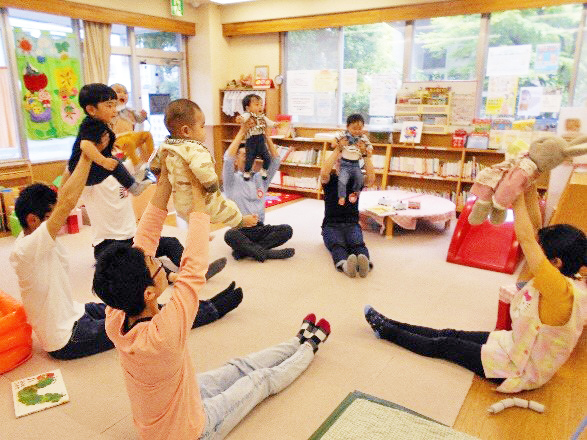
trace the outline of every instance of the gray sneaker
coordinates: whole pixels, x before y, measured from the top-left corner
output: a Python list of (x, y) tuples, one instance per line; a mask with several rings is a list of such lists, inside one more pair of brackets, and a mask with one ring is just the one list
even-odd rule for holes
[(357, 258), (358, 262), (358, 270), (359, 274), (362, 278), (366, 277), (370, 270), (370, 264), (369, 260), (367, 256), (363, 254), (359, 254)]
[(350, 254), (347, 258), (347, 260), (342, 264), (343, 271), (346, 275), (352, 278), (356, 277), (358, 263), (357, 256), (353, 254)]

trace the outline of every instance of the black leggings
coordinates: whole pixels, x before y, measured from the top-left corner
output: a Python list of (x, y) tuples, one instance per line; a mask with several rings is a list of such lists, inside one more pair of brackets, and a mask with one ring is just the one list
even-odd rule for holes
[(485, 377), (481, 359), (481, 348), (487, 341), (490, 332), (476, 331), (461, 331), (450, 329), (439, 330), (407, 324), (395, 321), (386, 321), (379, 332), (381, 337), (413, 352), (424, 356), (443, 359), (457, 364), (473, 372), (483, 378)]

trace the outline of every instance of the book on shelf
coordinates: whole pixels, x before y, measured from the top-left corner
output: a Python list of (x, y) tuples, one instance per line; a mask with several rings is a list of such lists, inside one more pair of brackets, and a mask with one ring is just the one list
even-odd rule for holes
[(426, 87), (425, 92), (423, 96), (423, 103), (430, 105), (447, 105), (449, 100), (450, 87)]
[(426, 175), (442, 177), (458, 177), (460, 173), (460, 162), (443, 161), (438, 158), (423, 158), (404, 156), (393, 156), (390, 161), (390, 166), (389, 170), (393, 172), (397, 172), (420, 175)]
[(277, 150), (280, 157), (281, 162), (285, 161), (285, 160), (290, 153), (292, 149), (290, 147), (277, 145)]
[(385, 164), (385, 160), (386, 156), (385, 155), (381, 155), (373, 154), (371, 157), (372, 163), (374, 168), (377, 169), (383, 169)]
[(277, 170), (274, 175), (270, 183), (273, 184), (278, 185), (282, 185), (282, 175), (281, 171)]
[(306, 165), (316, 165), (319, 155), (318, 150), (310, 149), (304, 149), (300, 150), (291, 151), (281, 162), (288, 163)]
[(40, 411), (68, 402), (69, 398), (62, 376), (61, 371), (58, 369), (38, 375), (28, 377), (12, 382), (12, 391), (16, 418)]
[(282, 185), (290, 187), (316, 190), (319, 188), (318, 177), (298, 177), (285, 174), (282, 173)]

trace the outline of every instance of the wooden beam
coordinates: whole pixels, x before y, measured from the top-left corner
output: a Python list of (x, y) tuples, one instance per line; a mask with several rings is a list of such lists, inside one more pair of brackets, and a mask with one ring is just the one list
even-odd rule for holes
[(223, 36), (235, 36), (312, 29), (357, 25), (375, 23), (423, 19), (437, 17), (487, 13), (515, 9), (539, 8), (545, 6), (554, 6), (566, 4), (577, 3), (577, 1), (563, 0), (518, 0), (514, 3), (510, 0), (480, 0), (476, 1), (464, 0), (454, 0), (450, 1), (441, 1), (367, 10), (336, 13), (266, 20), (223, 24)]
[(142, 27), (162, 31), (178, 33), (185, 35), (192, 36), (196, 34), (196, 28), (195, 23), (174, 19), (154, 16), (137, 13), (106, 8), (63, 0), (58, 1), (42, 0), (0, 0), (0, 7), (7, 8), (9, 7), (47, 13), (95, 22), (102, 23), (109, 23), (122, 24), (128, 26)]

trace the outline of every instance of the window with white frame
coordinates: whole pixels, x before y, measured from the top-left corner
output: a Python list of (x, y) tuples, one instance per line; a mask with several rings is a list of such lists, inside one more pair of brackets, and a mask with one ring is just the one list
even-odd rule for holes
[(179, 34), (152, 30), (148, 29), (117, 26), (110, 40), (115, 38), (119, 42), (119, 46), (113, 46), (111, 51), (109, 84), (119, 83), (125, 86), (129, 94), (129, 100), (127, 106), (138, 112), (145, 110), (147, 114), (147, 120), (135, 128), (139, 130), (143, 129), (151, 132), (156, 145), (162, 142), (168, 133), (164, 125), (164, 116), (159, 107), (150, 104), (167, 100), (171, 101), (187, 95), (185, 78), (186, 74), (185, 54), (183, 47), (183, 37)]
[[(518, 119), (528, 119), (532, 118), (547, 119), (558, 116), (558, 107), (570, 105), (569, 89), (574, 62), (577, 34), (582, 15), (583, 6), (578, 4), (535, 9), (511, 10), (491, 14), (490, 23), (489, 46), (482, 105), (480, 111), (482, 117), (514, 117)], [(491, 95), (494, 90), (499, 90), (499, 95)]]
[(395, 100), (395, 92), (401, 84), (403, 69), (404, 41), (405, 26), (402, 22), (351, 26), (343, 28), (344, 44), (344, 59), (342, 87), (343, 95), (343, 102), (342, 119), (337, 122), (344, 124), (348, 116), (355, 113), (361, 114), (372, 130), (391, 126), (393, 119), (393, 111)]
[[(286, 108), (288, 113), (292, 114), (294, 122), (315, 125), (343, 125), (350, 114), (360, 113), (371, 126), (390, 126), (392, 122), (395, 93), (400, 84), (403, 66), (404, 34), (404, 23), (377, 23), (367, 25), (289, 32), (285, 41), (286, 63)], [(308, 51), (312, 47), (311, 57)]]
[(16, 115), (12, 78), (10, 74), (5, 42), (6, 28), (3, 20), (0, 20), (0, 119), (0, 127), (3, 127), (0, 131), (0, 160), (13, 159), (17, 159), (21, 157), (21, 153)]
[(412, 51), (412, 61), (409, 80), (414, 81), (472, 80), (476, 77), (476, 57), (481, 21), (481, 15), (471, 15), (447, 17), (439, 17), (423, 20), (414, 21), (414, 41)]

